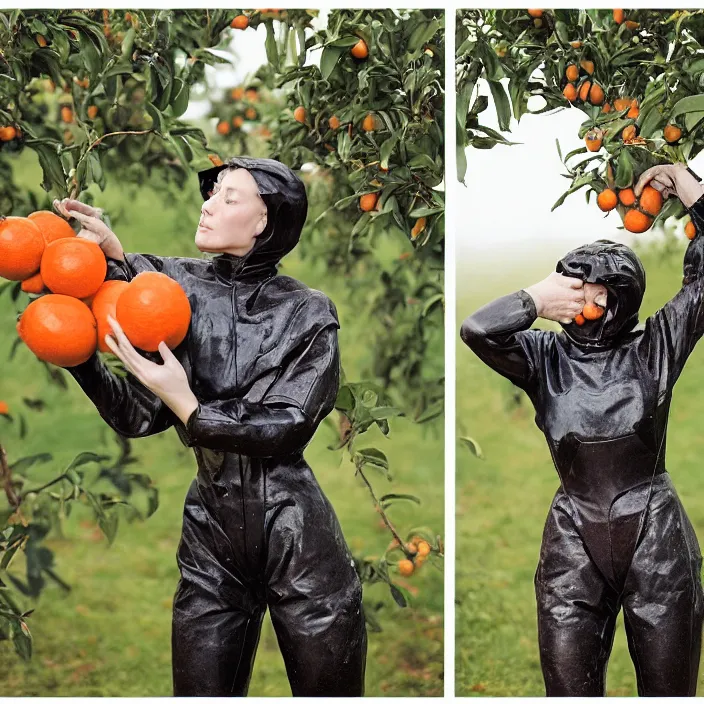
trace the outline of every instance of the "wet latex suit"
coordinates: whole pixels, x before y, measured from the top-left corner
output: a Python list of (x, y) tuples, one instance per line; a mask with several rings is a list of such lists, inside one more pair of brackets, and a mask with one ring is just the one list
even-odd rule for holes
[(636, 670), (639, 695), (695, 695), (704, 604), (700, 577), (701, 557), (698, 542), (665, 468), (665, 440), (672, 389), (689, 355), (704, 331), (704, 196), (689, 210), (698, 232), (685, 253), (683, 286), (676, 296), (638, 327), (638, 312), (645, 288), (645, 271), (630, 248), (603, 240), (572, 251), (557, 264), (557, 272), (607, 287), (607, 310), (600, 320), (565, 324), (561, 333), (529, 329), (536, 319), (535, 303), (524, 290), (492, 301), (465, 320), (461, 333), (463, 340), (485, 363), (526, 391), (536, 410), (535, 422), (544, 433), (561, 482), (545, 524), (539, 563), (535, 578), (541, 663), (548, 696), (604, 696), (606, 671), (618, 611), (623, 607), (629, 648)]
[[(70, 371), (111, 428), (130, 438), (149, 436), (175, 426), (184, 444), (194, 448), (199, 470), (186, 496), (182, 534), (177, 557), (181, 576), (174, 602), (172, 639), (174, 695), (231, 696), (247, 693), (264, 612), (269, 608), (294, 695), (362, 696), (364, 687), (366, 636), (360, 583), (336, 516), (302, 454), (318, 425), (333, 408), (339, 384), (338, 322), (334, 306), (325, 295), (277, 272), (277, 262), (298, 243), (308, 207), (303, 184), (287, 167), (275, 161), (241, 158), (227, 163), (249, 170), (267, 207), (268, 225), (246, 256), (220, 255), (211, 260), (128, 254), (124, 263), (109, 259), (110, 277), (129, 280), (141, 271), (160, 271), (179, 282), (188, 295), (193, 312), (188, 338), (173, 352), (184, 367), (199, 404), (185, 427), (164, 403), (132, 377), (121, 379), (111, 374), (96, 356)], [(221, 166), (199, 173), (202, 196), (208, 199)]]

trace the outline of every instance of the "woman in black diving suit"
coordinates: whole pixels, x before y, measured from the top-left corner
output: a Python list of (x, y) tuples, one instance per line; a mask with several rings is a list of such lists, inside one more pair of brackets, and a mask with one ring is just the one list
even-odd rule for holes
[(156, 364), (135, 351), (114, 319), (107, 343), (131, 373), (125, 379), (112, 375), (96, 356), (69, 370), (110, 426), (125, 437), (145, 437), (175, 426), (182, 441), (195, 450), (199, 471), (186, 496), (182, 536), (177, 555), (181, 576), (174, 602), (172, 640), (174, 695), (229, 696), (247, 693), (264, 612), (269, 608), (294, 695), (362, 696), (364, 688), (366, 637), (360, 581), (334, 512), (302, 454), (320, 422), (332, 411), (339, 384), (338, 322), (335, 307), (324, 294), (276, 271), (279, 260), (297, 245), (307, 214), (305, 187), (287, 166), (270, 159), (237, 158), (199, 174), (203, 205), (195, 242), (201, 251), (219, 254), (211, 260), (124, 254), (119, 241), (100, 218), (100, 211), (77, 201), (54, 202), (57, 209), (80, 220), (82, 235), (99, 243), (108, 258), (109, 278), (130, 280), (142, 271), (159, 271), (176, 280), (187, 293), (193, 314), (187, 339), (172, 352), (163, 343), (159, 349), (164, 364)]
[[(461, 339), (488, 365), (526, 391), (534, 405), (536, 424), (545, 434), (561, 483), (547, 518), (535, 580), (541, 664), (548, 696), (604, 696), (606, 671), (618, 611), (623, 607), (630, 653), (635, 666), (639, 694), (651, 696), (695, 695), (704, 609), (700, 571), (701, 557), (698, 542), (665, 468), (665, 439), (672, 389), (704, 328), (704, 191), (684, 164), (654, 167), (643, 174), (636, 187), (637, 196), (648, 182), (666, 196), (676, 195), (688, 209), (697, 231), (685, 254), (683, 286), (677, 295), (637, 328), (638, 312), (645, 289), (645, 272), (635, 252), (623, 245), (601, 240), (568, 253), (544, 281), (491, 302), (463, 321)], [(587, 302), (606, 306), (603, 317), (579, 325), (573, 320)], [(561, 322), (563, 333), (529, 329), (538, 316)]]

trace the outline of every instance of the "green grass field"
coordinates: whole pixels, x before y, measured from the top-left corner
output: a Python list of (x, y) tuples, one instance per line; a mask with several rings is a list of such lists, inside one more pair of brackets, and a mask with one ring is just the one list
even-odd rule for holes
[[(49, 543), (57, 555), (59, 574), (74, 587), (68, 595), (53, 585), (44, 591), (29, 622), (34, 634), (34, 657), (28, 665), (20, 660), (9, 643), (0, 643), (0, 690), (4, 696), (171, 696), (170, 607), (178, 578), (175, 554), (180, 535), (183, 500), (196, 468), (192, 452), (181, 445), (174, 430), (161, 435), (136, 441), (133, 447), (141, 462), (130, 470), (150, 473), (160, 489), (160, 509), (147, 522), (122, 523), (113, 547), (108, 547), (86, 509), (78, 506), (64, 526), (64, 536), (53, 535)], [(365, 604), (384, 603), (379, 616), (384, 632), (370, 633), (366, 683), (368, 696), (437, 696), (442, 694), (443, 648), (443, 571), (427, 563), (417, 575), (400, 582), (414, 594), (413, 607), (399, 610), (383, 587), (375, 585), (365, 591)], [(57, 469), (82, 450), (105, 450), (100, 441), (106, 427), (71, 377), (69, 393), (48, 384), (41, 368), (28, 350), (21, 348), (12, 364), (5, 362), (12, 339), (13, 314), (5, 300), (0, 317), (0, 357), (4, 372), (0, 381), (0, 399), (19, 409), (22, 396), (45, 399), (49, 407), (41, 413), (28, 413), (31, 431), (25, 440), (3, 435), (10, 457), (52, 451)], [(419, 427), (403, 419), (393, 419), (389, 440), (379, 433), (368, 433), (367, 444), (382, 447), (389, 456), (395, 478), (393, 484), (374, 478), (377, 490), (416, 494), (424, 500), (421, 508), (391, 507), (390, 515), (402, 532), (422, 524), (443, 532), (443, 420)], [(169, 255), (200, 256), (192, 243), (200, 209), (195, 175), (188, 191), (165, 198), (146, 189), (135, 198), (113, 183), (97, 203), (105, 207), (126, 250)], [(326, 449), (336, 439), (332, 429), (323, 423), (305, 455), (336, 511), (353, 552), (379, 556), (390, 539), (346, 456)], [(340, 341), (345, 371), (351, 380), (359, 378), (367, 356), (364, 332), (369, 323), (344, 298), (344, 287), (320, 265), (304, 264), (291, 256), (282, 271), (326, 292), (336, 303), (341, 321)], [(272, 626), (266, 618), (249, 695), (262, 696), (290, 696), (290, 692)], [(27, 187), (40, 182), (38, 169), (31, 165), (21, 173)], [(37, 467), (36, 479), (52, 475)]]
[[(519, 407), (511, 403), (514, 387), (483, 364), (457, 339), (457, 415), (460, 431), (478, 440), (486, 458), (480, 461), (458, 445), (457, 484), (456, 668), (458, 696), (545, 696), (539, 663), (533, 578), (538, 559), (541, 537), (549, 505), (559, 484), (543, 435), (534, 424), (532, 405), (523, 393)], [(675, 389), (670, 420), (666, 464), (700, 539), (704, 541), (704, 435), (701, 420), (704, 409), (704, 344), (695, 351)], [(458, 325), (472, 311), (496, 297), (534, 283), (554, 269), (554, 262), (546, 260), (542, 268), (528, 267), (486, 274), (492, 269), (461, 271), (458, 281), (472, 280), (472, 288), (458, 291)], [(658, 309), (680, 287), (685, 243), (679, 242), (669, 252), (640, 251), (647, 273), (647, 289), (641, 319)], [(626, 696), (636, 695), (635, 676), (627, 648), (621, 616), (607, 678), (608, 694)]]

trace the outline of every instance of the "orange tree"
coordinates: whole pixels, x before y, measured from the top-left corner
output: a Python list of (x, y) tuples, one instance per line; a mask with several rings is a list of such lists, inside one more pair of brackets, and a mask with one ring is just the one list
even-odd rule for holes
[[(523, 115), (570, 107), (583, 111), (585, 118), (576, 137), (584, 143), (562, 156), (571, 185), (552, 208), (559, 207), (569, 195), (585, 187), (587, 202), (595, 194), (601, 211), (617, 210), (629, 232), (643, 232), (666, 217), (682, 217), (685, 210), (677, 198), (665, 202), (650, 188), (637, 202), (631, 189), (642, 172), (654, 165), (693, 159), (704, 146), (704, 95), (701, 88), (704, 71), (700, 40), (704, 26), (704, 13), (700, 10), (545, 10), (471, 10), (459, 12), (457, 30), (458, 147), (490, 148), (499, 143), (510, 143), (501, 133), (508, 131), (511, 115), (518, 121)], [(487, 79), (501, 132), (480, 126), (479, 115), (489, 106), (489, 97), (479, 95), (476, 86), (479, 77)], [(536, 110), (528, 103), (530, 99), (541, 98)], [(506, 88), (501, 79), (509, 79)]]
[[(442, 354), (436, 351), (442, 336), (442, 192), (436, 189), (442, 182), (442, 14), (433, 12), (332, 11), (326, 30), (311, 33), (312, 11), (48, 11), (0, 11), (0, 210), (2, 214), (25, 215), (34, 210), (49, 208), (50, 198), (71, 195), (91, 201), (90, 184), (104, 188), (108, 178), (140, 184), (156, 168), (166, 184), (183, 186), (193, 171), (228, 155), (248, 152), (274, 156), (293, 166), (315, 165), (307, 174), (313, 216), (301, 249), (304, 257), (324, 259), (332, 270), (344, 275), (356, 302), (382, 323), (370, 332), (376, 358), (370, 381), (344, 382), (338, 400), (340, 448), (344, 446), (394, 539), (381, 559), (355, 558), (364, 582), (386, 582), (398, 604), (405, 605), (408, 593), (392, 581), (389, 565), (398, 561), (401, 574), (442, 556), (442, 541), (432, 529), (411, 529), (402, 537), (385, 512), (394, 501), (420, 501), (416, 496), (388, 493), (377, 497), (367, 472), (377, 470), (390, 479), (388, 457), (376, 447), (359, 447), (355, 440), (375, 424), (388, 435), (390, 416), (409, 415), (420, 424), (442, 414)], [(135, 485), (148, 491), (147, 511), (129, 510), (128, 515), (148, 515), (156, 509), (156, 492), (147, 476), (123, 472), (135, 459), (125, 444), (117, 459), (84, 453), (46, 487), (31, 488), (22, 472), (27, 457), (2, 466), (7, 478), (0, 550), (4, 577), (17, 550), (30, 544), (21, 537), (46, 515), (58, 516), (70, 499), (88, 501), (111, 541), (116, 527), (116, 506), (124, 506)], [(268, 64), (257, 71), (251, 84), (213, 104), (214, 132), (181, 120), (195, 85), (207, 85), (204, 65), (229, 62), (222, 56), (235, 32), (264, 23)], [(42, 168), (44, 197), (16, 188), (13, 178), (14, 157), (26, 150), (34, 151)], [(21, 654), (29, 652), (20, 637), (29, 631), (7, 583), (0, 586), (15, 607), (0, 610)], [(99, 469), (95, 480), (107, 480), (118, 493), (96, 495), (83, 489), (84, 472), (76, 468), (91, 461)], [(27, 301), (18, 282), (5, 287), (20, 309)], [(66, 385), (59, 369), (44, 365), (53, 382)], [(41, 497), (42, 511), (29, 512), (28, 495)], [(431, 555), (418, 555), (416, 535), (424, 538)], [(320, 49), (321, 67), (306, 63), (307, 55)], [(41, 580), (26, 595), (36, 596), (45, 583)], [(14, 588), (22, 590), (16, 579), (7, 580)], [(244, 123), (234, 119), (242, 107)]]

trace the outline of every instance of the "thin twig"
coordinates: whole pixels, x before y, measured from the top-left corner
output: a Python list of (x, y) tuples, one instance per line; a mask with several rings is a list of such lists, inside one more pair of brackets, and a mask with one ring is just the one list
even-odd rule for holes
[(2, 445), (0, 445), (0, 478), (2, 481), (3, 487), (9, 503), (14, 508), (18, 508), (20, 504), (20, 500), (17, 496), (12, 485), (12, 476), (10, 468), (8, 464), (6, 451)]

